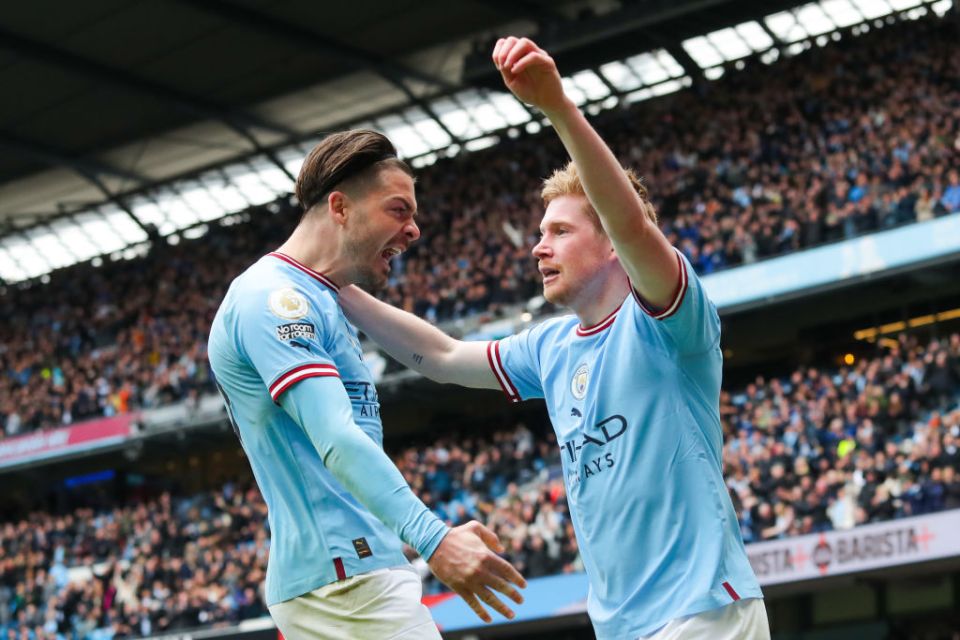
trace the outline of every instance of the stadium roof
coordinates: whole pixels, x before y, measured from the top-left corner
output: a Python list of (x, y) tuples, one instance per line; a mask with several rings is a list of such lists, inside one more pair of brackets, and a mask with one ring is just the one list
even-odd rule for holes
[(943, 15), (952, 0), (824, 0), (799, 6), (792, 0), (539, 0), (507, 1), (367, 0), (342, 5), (306, 0), (204, 0), (7, 3), (0, 12), (0, 82), (8, 99), (0, 102), (0, 281), (19, 282), (94, 256), (130, 252), (155, 227), (163, 237), (289, 193), (303, 153), (326, 131), (363, 125), (385, 131), (414, 164), (496, 143), (495, 131), (541, 127), (539, 116), (501, 90), (487, 51), (494, 34), (533, 34), (555, 54), (562, 69), (573, 71), (564, 81), (577, 102), (596, 110), (676, 91), (696, 80), (717, 78), (741, 58), (758, 53), (768, 62), (825, 41), (839, 29), (873, 22), (896, 11), (913, 18), (932, 10)]

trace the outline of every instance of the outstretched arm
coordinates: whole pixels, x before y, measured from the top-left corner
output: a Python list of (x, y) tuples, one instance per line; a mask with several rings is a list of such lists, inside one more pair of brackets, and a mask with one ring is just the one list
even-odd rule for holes
[(499, 592), (519, 604), (524, 600), (515, 587), (526, 587), (524, 579), (511, 565), (496, 554), (504, 549), (494, 533), (476, 521), (451, 529), (447, 528), (415, 495), (387, 455), (355, 424), (349, 399), (339, 379), (315, 377), (300, 381), (280, 397), (280, 404), (312, 441), (325, 465), (339, 482), (373, 514), (419, 552), (436, 576), (460, 595), (483, 621), (490, 622), (491, 618), (481, 601), (508, 618), (514, 618), (513, 612), (493, 591)]
[(497, 41), (492, 59), (500, 71), (505, 84), (517, 98), (538, 108), (547, 116), (577, 167), (587, 197), (596, 210), (624, 268), (637, 292), (653, 307), (664, 307), (672, 302), (680, 279), (679, 264), (674, 250), (657, 226), (645, 213), (649, 205), (638, 196), (613, 153), (564, 91), (556, 64), (548, 54), (527, 38), (508, 37)]
[(500, 389), (496, 378), (488, 363), (486, 342), (467, 342), (454, 339), (420, 318), (380, 301), (354, 285), (341, 289), (338, 301), (349, 319), (384, 349), (389, 355), (408, 367), (437, 382), (451, 383), (473, 388)]

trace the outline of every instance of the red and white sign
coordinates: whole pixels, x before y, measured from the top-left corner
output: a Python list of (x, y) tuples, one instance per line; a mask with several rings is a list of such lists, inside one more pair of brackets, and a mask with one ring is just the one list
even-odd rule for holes
[(889, 567), (960, 555), (960, 509), (944, 512), (860, 526), (850, 530), (829, 532), (749, 544), (746, 549), (752, 566), (761, 585), (770, 585)]
[(120, 442), (132, 435), (134, 422), (139, 418), (140, 413), (129, 413), (118, 416), (81, 423), (73, 426), (41, 431), (11, 438), (0, 440), (0, 467), (4, 467), (61, 455), (103, 447)]

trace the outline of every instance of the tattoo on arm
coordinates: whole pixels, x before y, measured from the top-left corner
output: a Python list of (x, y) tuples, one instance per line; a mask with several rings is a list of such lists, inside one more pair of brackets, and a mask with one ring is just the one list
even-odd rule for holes
[(422, 364), (423, 360), (423, 356), (420, 354), (414, 353), (413, 355), (412, 353), (413, 360), (418, 364)]

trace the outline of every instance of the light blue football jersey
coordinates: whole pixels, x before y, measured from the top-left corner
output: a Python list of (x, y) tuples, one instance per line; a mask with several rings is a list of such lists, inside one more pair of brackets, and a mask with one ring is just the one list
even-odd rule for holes
[(587, 609), (599, 639), (635, 638), (655, 631), (673, 619), (725, 606), (739, 599), (763, 597), (743, 546), (736, 516), (722, 476), (722, 433), (718, 410), (722, 363), (719, 316), (686, 259), (677, 251), (682, 277), (672, 304), (662, 311), (650, 310), (634, 292), (605, 320), (585, 330), (574, 315), (553, 319), (488, 346), (489, 362), (510, 400), (545, 398), (560, 450), (569, 505), (583, 561), (591, 584)]
[[(283, 254), (273, 253), (263, 257), (233, 281), (213, 321), (209, 343), (209, 359), (232, 420), (268, 507), (271, 545), (266, 582), (267, 605), (288, 600), (345, 577), (383, 568), (407, 564), (398, 533), (428, 559), (448, 528), (414, 496), (393, 463), (382, 453), (382, 428), (378, 398), (371, 374), (364, 362), (356, 331), (346, 320), (336, 300), (337, 288), (329, 279)], [(330, 469), (346, 469), (354, 480), (355, 492), (378, 506), (381, 517), (397, 526), (393, 530), (372, 514), (332, 474)], [(309, 407), (300, 425), (280, 403), (296, 414), (297, 407), (287, 406), (298, 382), (312, 386)], [(372, 446), (357, 428), (375, 444), (374, 456), (367, 450), (362, 459), (342, 459)], [(342, 446), (333, 451), (324, 445), (335, 440)]]

